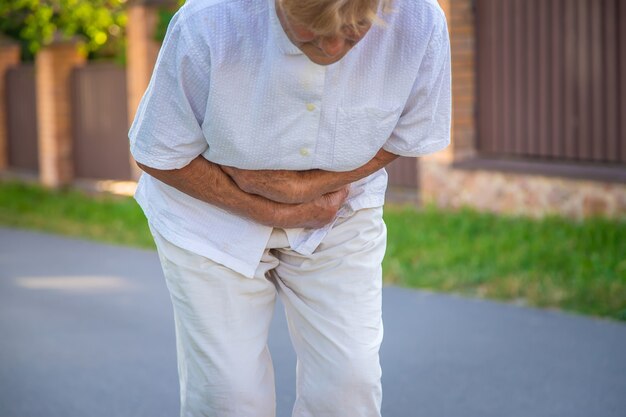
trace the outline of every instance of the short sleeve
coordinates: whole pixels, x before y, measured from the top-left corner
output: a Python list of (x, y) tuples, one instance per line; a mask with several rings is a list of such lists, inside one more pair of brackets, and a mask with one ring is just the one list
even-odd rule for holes
[(417, 76), (404, 109), (395, 128), (383, 148), (389, 152), (402, 156), (415, 157), (433, 153), (443, 149), (449, 145), (450, 141), (451, 117), (451, 68), (450, 43), (445, 15), (440, 19), (433, 31), (426, 52), (418, 70)]
[(206, 110), (210, 81), (209, 77), (210, 61), (208, 53), (204, 53), (204, 48), (196, 46), (190, 33), (193, 27), (183, 20), (181, 8), (173, 17), (168, 26), (148, 87), (141, 100), (128, 133), (131, 153), (135, 160), (147, 166), (159, 169), (177, 169), (185, 166), (209, 147), (201, 128)]

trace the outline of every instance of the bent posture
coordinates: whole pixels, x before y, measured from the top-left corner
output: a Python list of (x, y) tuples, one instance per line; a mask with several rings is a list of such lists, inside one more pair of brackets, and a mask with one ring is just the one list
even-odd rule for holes
[(439, 151), (448, 145), (450, 129), (450, 49), (445, 16), (435, 0), (282, 0), (189, 0), (171, 20), (148, 88), (142, 99), (129, 133), (131, 153), (143, 171), (135, 196), (144, 211), (155, 240), (174, 311), (182, 417), (275, 417), (274, 373), (266, 340), (277, 294), (282, 299), (297, 360), (297, 396), (292, 416), (380, 417), (382, 394), (379, 349), (383, 336), (381, 296), (382, 279), (381, 264), (386, 248), (386, 229), (381, 213), (387, 181), (385, 166), (399, 156), (415, 157)]

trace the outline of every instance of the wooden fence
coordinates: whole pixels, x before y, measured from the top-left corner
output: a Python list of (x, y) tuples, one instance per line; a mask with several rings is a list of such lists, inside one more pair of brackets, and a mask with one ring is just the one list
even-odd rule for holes
[[(127, 180), (131, 178), (130, 156), (128, 146), (127, 99), (126, 74), (124, 69), (110, 63), (90, 63), (73, 71), (70, 86), (72, 93), (72, 125), (74, 174), (76, 178), (107, 179)], [(37, 172), (38, 168), (37, 124), (34, 68), (32, 64), (23, 64), (9, 70), (7, 77), (7, 87), (9, 150), (9, 164), (11, 168)], [(389, 184), (396, 187), (417, 188), (417, 161), (413, 158), (400, 158), (388, 166)]]
[(89, 178), (127, 180), (131, 178), (130, 157), (129, 153), (126, 88), (126, 76), (125, 69), (111, 63), (91, 63), (73, 71), (71, 83), (72, 93), (72, 118), (74, 173), (77, 178)]
[[(74, 175), (79, 178), (127, 180), (131, 178), (130, 158), (127, 133), (128, 129), (126, 106), (126, 82), (124, 69), (109, 63), (91, 63), (83, 67), (75, 69), (71, 77), (72, 105), (71, 119), (72, 123)], [(9, 168), (33, 172), (38, 172), (38, 150), (36, 100), (34, 68), (33, 64), (22, 64), (9, 70), (6, 78), (8, 111), (8, 142)]]
[(616, 0), (476, 0), (476, 9), (478, 93), (478, 151), (483, 154), (614, 164), (626, 164), (626, 1)]
[(8, 163), (11, 168), (34, 172), (38, 172), (38, 142), (34, 65), (24, 64), (19, 66), (9, 69), (6, 75), (7, 114), (8, 144)]

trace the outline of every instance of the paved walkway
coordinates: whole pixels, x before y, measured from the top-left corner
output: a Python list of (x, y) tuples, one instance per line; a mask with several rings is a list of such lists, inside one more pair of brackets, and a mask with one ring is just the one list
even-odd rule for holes
[[(0, 417), (176, 417), (178, 408), (178, 382), (176, 373), (174, 331), (170, 301), (155, 252), (113, 246), (43, 234), (0, 228)], [(384, 390), (383, 417), (467, 417), (626, 416), (626, 324), (473, 299), (386, 287), (384, 291), (385, 338), (381, 352)], [(278, 306), (269, 341), (276, 370), (278, 417), (289, 417), (294, 395), (294, 354), (290, 345), (282, 310)]]

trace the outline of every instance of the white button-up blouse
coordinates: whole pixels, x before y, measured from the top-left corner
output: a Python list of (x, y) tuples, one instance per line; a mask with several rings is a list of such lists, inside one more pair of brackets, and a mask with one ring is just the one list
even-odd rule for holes
[[(445, 15), (436, 0), (395, 0), (392, 13), (382, 15), (387, 25), (372, 27), (361, 41), (336, 63), (326, 66), (314, 64), (286, 36), (276, 14), (274, 0), (188, 0), (170, 22), (148, 87), (141, 101), (129, 132), (131, 154), (139, 163), (159, 169), (182, 168), (199, 155), (214, 163), (248, 169), (270, 169), (347, 171), (366, 164), (381, 148), (398, 155), (415, 157), (439, 151), (449, 144), (451, 111), (450, 48)], [(253, 276), (272, 229), (199, 200), (142, 173), (135, 196), (151, 224), (172, 243), (209, 258), (249, 277)], [(343, 216), (361, 208), (382, 206), (387, 182), (386, 171), (382, 169), (352, 185), (347, 202), (337, 215)], [(319, 229), (286, 229), (291, 247), (302, 254), (312, 253), (333, 223)]]

